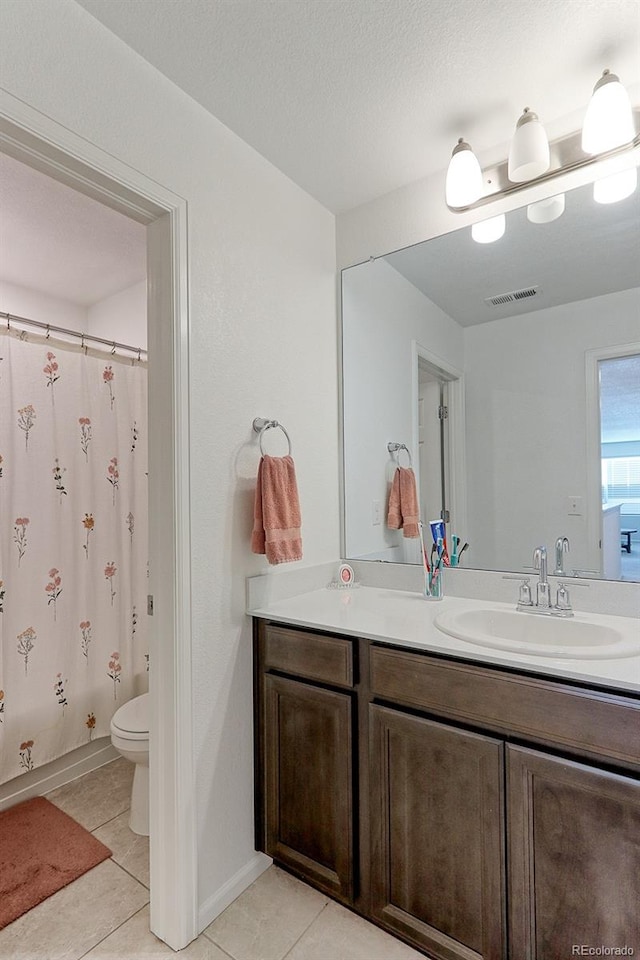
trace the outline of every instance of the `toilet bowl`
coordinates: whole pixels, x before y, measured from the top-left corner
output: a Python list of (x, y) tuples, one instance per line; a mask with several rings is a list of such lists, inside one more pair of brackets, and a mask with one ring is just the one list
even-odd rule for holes
[(143, 694), (122, 705), (113, 716), (110, 726), (112, 744), (121, 755), (135, 764), (130, 810), (129, 827), (135, 834), (149, 836), (149, 727), (148, 694)]

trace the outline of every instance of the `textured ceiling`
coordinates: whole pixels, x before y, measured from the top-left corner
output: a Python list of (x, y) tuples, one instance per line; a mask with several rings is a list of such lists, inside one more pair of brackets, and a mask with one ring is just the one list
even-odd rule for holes
[(0, 279), (87, 307), (144, 279), (146, 275), (146, 231), (144, 226), (4, 154), (0, 154)]
[(516, 122), (525, 104), (538, 112), (552, 139), (578, 129), (594, 84), (605, 66), (617, 72), (637, 103), (640, 92), (640, 7), (635, 0), (256, 0), (77, 0), (85, 9), (329, 209), (339, 213), (444, 168), (458, 136), (464, 135), (486, 164), (503, 159)]

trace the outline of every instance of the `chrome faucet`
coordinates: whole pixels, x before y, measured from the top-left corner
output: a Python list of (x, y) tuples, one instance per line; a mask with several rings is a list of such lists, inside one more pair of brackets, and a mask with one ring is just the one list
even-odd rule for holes
[(570, 545), (567, 537), (560, 537), (556, 540), (555, 547), (555, 567), (553, 574), (557, 576), (567, 576), (563, 566), (564, 560), (564, 553), (569, 551)]
[(534, 568), (539, 571), (539, 579), (536, 585), (536, 607), (546, 609), (550, 607), (550, 587), (547, 576), (547, 551), (545, 546), (535, 548), (533, 556)]
[[(533, 557), (534, 569), (539, 572), (539, 578), (536, 586), (535, 603), (532, 598), (529, 577), (513, 574), (504, 574), (502, 579), (513, 579), (521, 581), (516, 608), (519, 611), (565, 618), (574, 616), (566, 582), (559, 582), (557, 586), (556, 602), (552, 605), (550, 597), (551, 586), (548, 580), (547, 565), (547, 551), (545, 546), (539, 546), (534, 551)], [(568, 542), (567, 538), (559, 538), (556, 544), (556, 560), (562, 560), (562, 554), (566, 551)], [(572, 580), (570, 585), (589, 586), (584, 581)]]

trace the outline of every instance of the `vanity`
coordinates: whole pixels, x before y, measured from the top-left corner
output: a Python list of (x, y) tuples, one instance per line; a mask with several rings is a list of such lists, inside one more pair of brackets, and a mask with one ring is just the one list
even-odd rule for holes
[(439, 630), (436, 622), (515, 612), (512, 605), (446, 597), (439, 603), (427, 603), (416, 593), (364, 587), (347, 591), (324, 589), (254, 607), (256, 845), (282, 866), (436, 960), (563, 960), (576, 945), (640, 948), (640, 644), (632, 618), (577, 615), (569, 623), (616, 631), (629, 646), (616, 658), (599, 649), (590, 656), (570, 642), (564, 656), (527, 655), (526, 649), (490, 648)]
[[(256, 845), (277, 862), (435, 960), (564, 960), (574, 956), (640, 956), (640, 633), (633, 584), (603, 584), (604, 579), (639, 579), (633, 568), (622, 570), (619, 516), (602, 508), (602, 500), (636, 500), (636, 489), (614, 467), (638, 457), (637, 403), (639, 359), (637, 262), (640, 194), (606, 206), (595, 202), (591, 183), (566, 192), (566, 214), (543, 225), (529, 219), (527, 206), (509, 212), (505, 238), (496, 244), (476, 244), (468, 227), (349, 266), (341, 272), (342, 557), (354, 564), (364, 586), (339, 591), (295, 573), (304, 588), (283, 595), (280, 575), (266, 579), (246, 608), (254, 619)], [(449, 546), (461, 544), (458, 569), (445, 571), (445, 599), (426, 603), (421, 594), (423, 555), (419, 542), (386, 522), (391, 482), (398, 467), (412, 467), (427, 540), (430, 517), (445, 520)], [(570, 613), (575, 600), (600, 613)], [(555, 543), (555, 563), (542, 545)]]

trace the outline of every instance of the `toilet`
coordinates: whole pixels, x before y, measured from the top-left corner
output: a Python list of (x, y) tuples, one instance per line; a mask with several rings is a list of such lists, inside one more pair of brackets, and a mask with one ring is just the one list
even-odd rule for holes
[(113, 716), (110, 726), (112, 744), (121, 755), (135, 764), (135, 768), (131, 798), (129, 826), (134, 833), (149, 836), (149, 719), (148, 694), (145, 693), (123, 704)]

